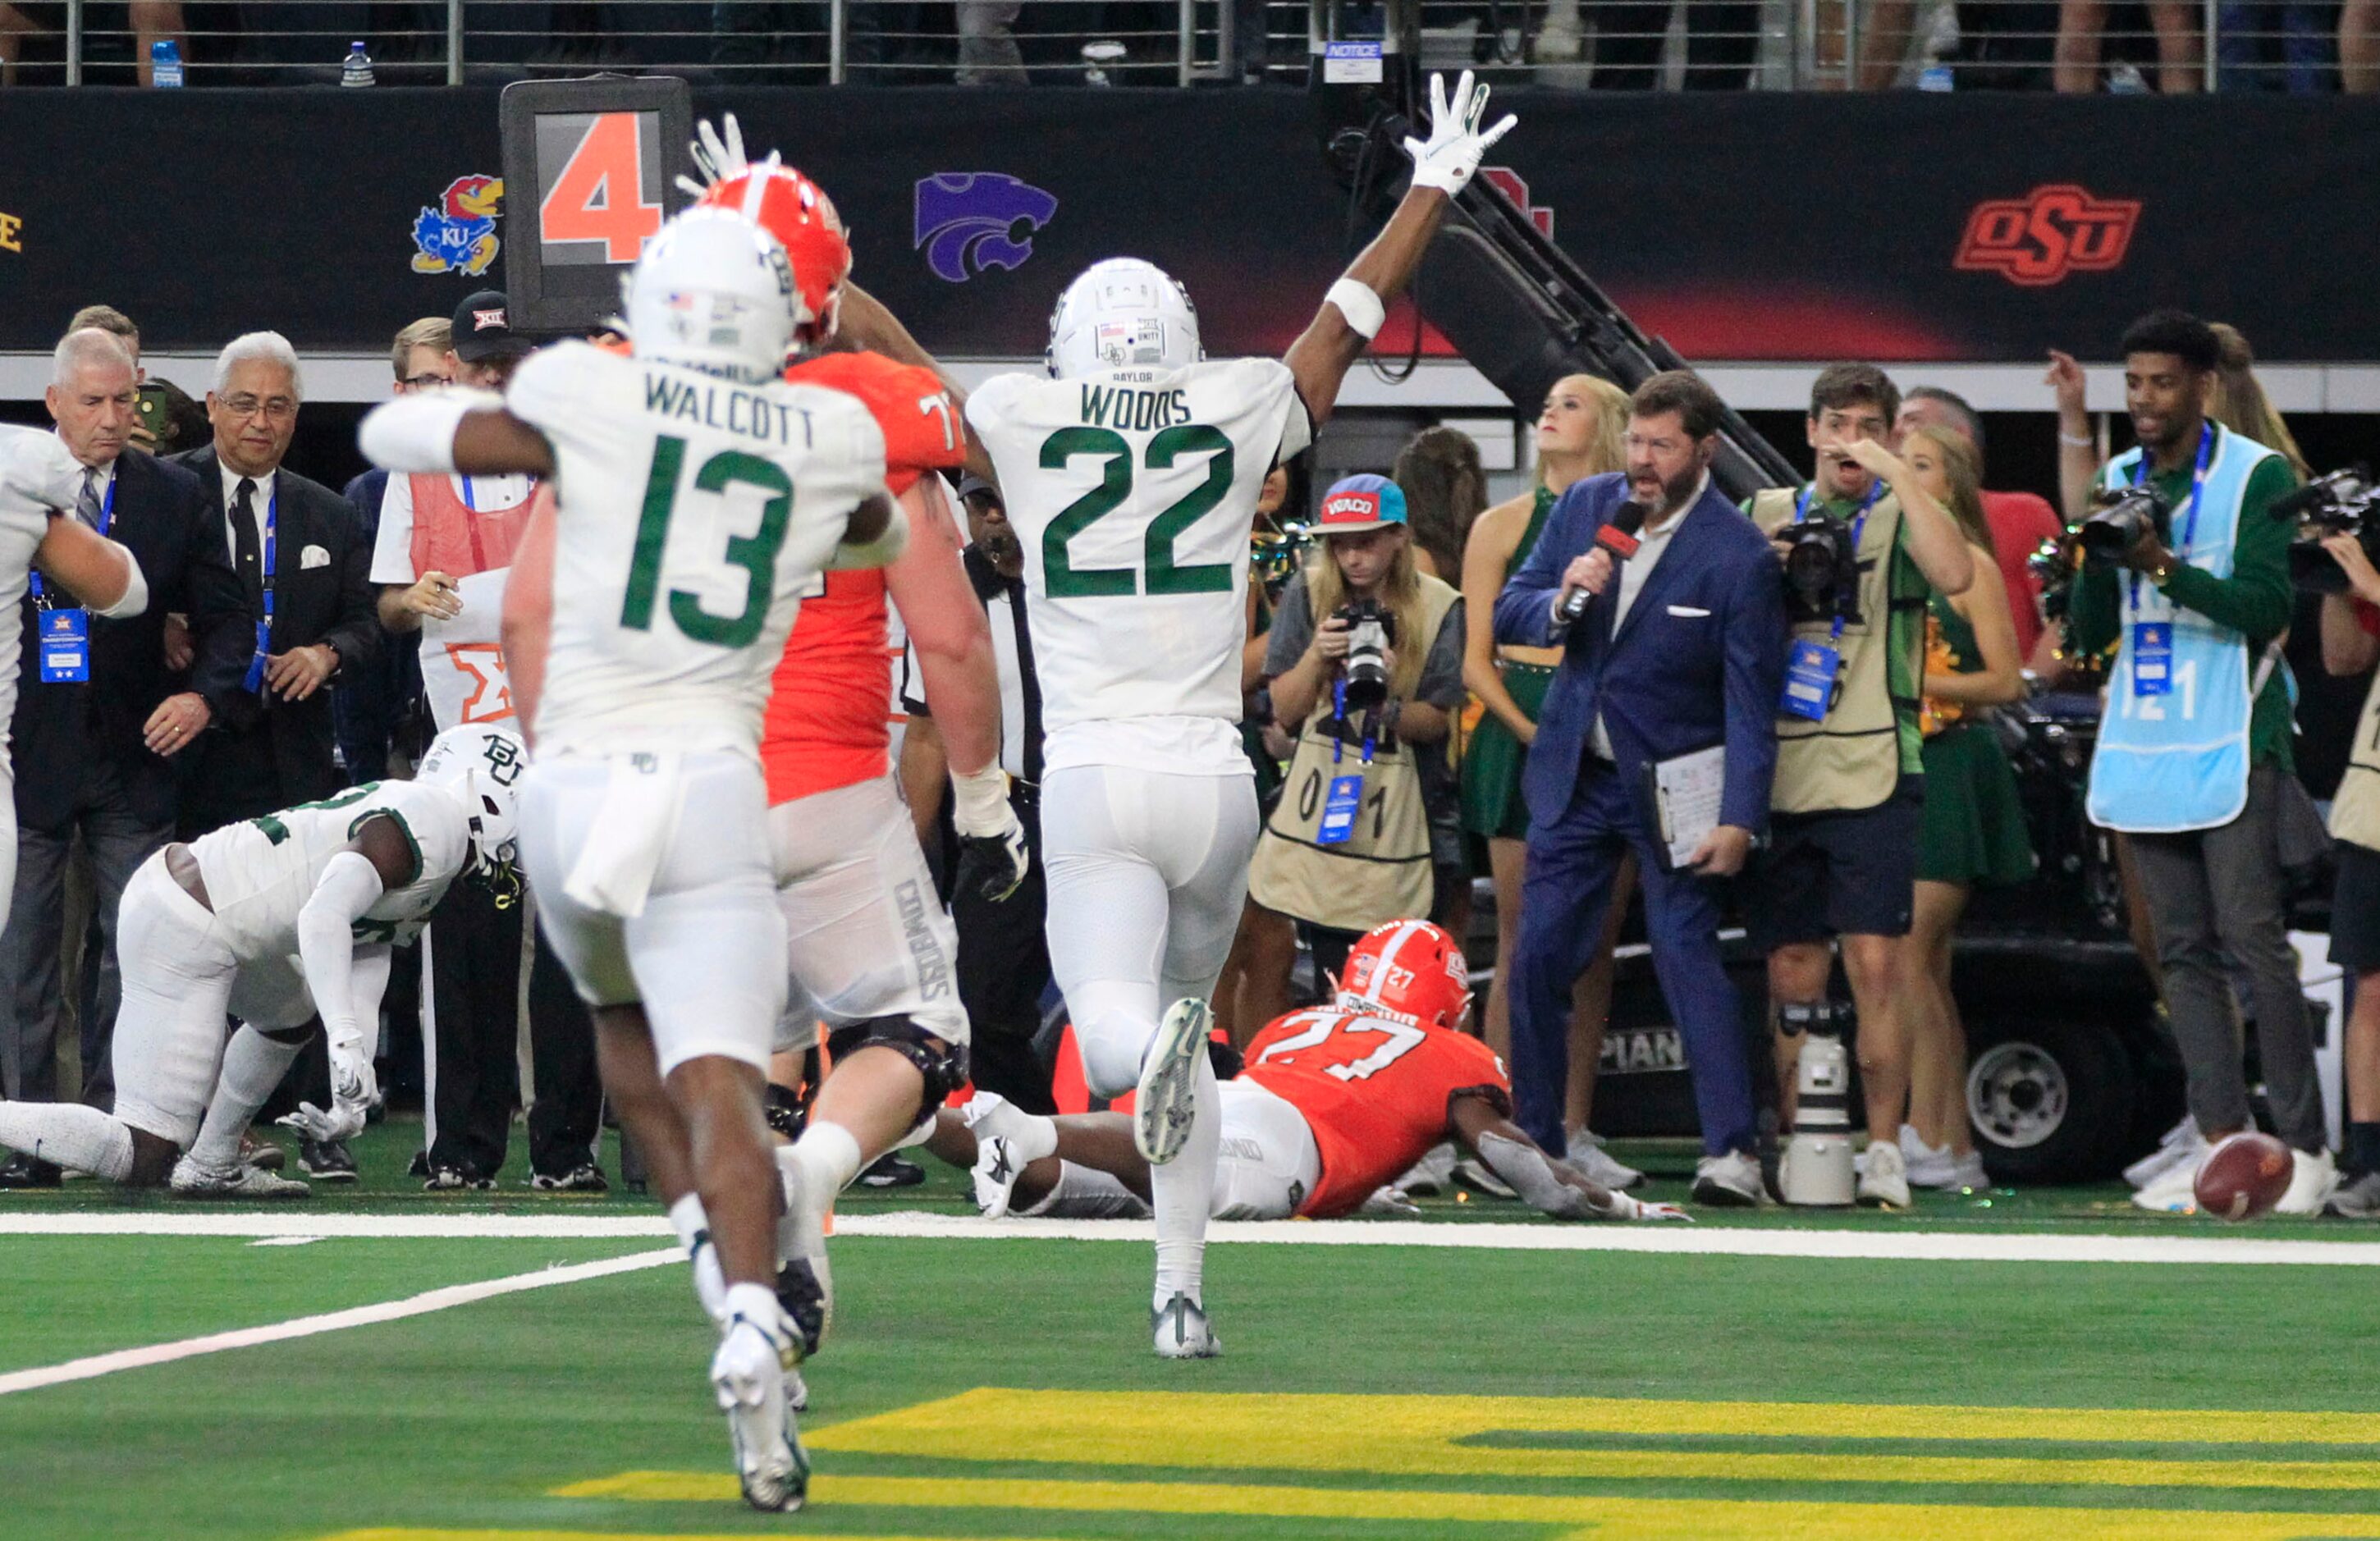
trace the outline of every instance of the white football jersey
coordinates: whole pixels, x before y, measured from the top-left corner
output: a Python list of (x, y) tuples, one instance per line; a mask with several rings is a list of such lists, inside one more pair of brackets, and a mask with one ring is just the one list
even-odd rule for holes
[(812, 585), (843, 542), (850, 512), (882, 487), (886, 473), (883, 434), (864, 403), (837, 390), (782, 382), (747, 385), (573, 342), (545, 349), (525, 360), (506, 394), (510, 410), (542, 431), (555, 450), (558, 514), (552, 633), (535, 729), (540, 754), (616, 755), (640, 751), (730, 752), (756, 759), (771, 676), (806, 588)]
[(1195, 773), (1247, 773), (1236, 727), (1242, 713), (1240, 670), (1255, 504), (1270, 468), (1307, 447), (1312, 429), (1289, 369), (1276, 359), (1199, 362), (1171, 372), (1130, 369), (1064, 382), (1019, 373), (995, 377), (968, 397), (966, 416), (995, 463), (1009, 520), (1024, 546), (1029, 626), (1044, 712), (1047, 769), (1105, 763)]
[(334, 855), (347, 848), (359, 826), (374, 816), (389, 816), (405, 833), (418, 860), (412, 880), (382, 895), (354, 928), (358, 943), (409, 943), (469, 858), (468, 820), (462, 800), (444, 788), (409, 782), (368, 783), (317, 802), (225, 826), (190, 843), (211, 905), (235, 953), (244, 960), (296, 953), (298, 918)]
[[(72, 510), (80, 491), (83, 467), (54, 433), (0, 424), (0, 724), (12, 718), (18, 686), (22, 609), (34, 554), (47, 533), (50, 509)], [(5, 743), (0, 741), (0, 765), (5, 765)]]

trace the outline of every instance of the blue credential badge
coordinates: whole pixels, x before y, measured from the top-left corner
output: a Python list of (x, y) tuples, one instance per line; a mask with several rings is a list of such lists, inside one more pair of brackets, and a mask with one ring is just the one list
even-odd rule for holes
[(2132, 628), (2131, 690), (2136, 697), (2156, 697), (2169, 694), (2172, 688), (2173, 629), (2171, 622), (2139, 622)]
[(87, 683), (90, 678), (89, 621), (87, 612), (79, 607), (37, 612), (40, 678), (42, 683)]
[(1830, 705), (1841, 661), (1839, 649), (1811, 640), (1796, 640), (1790, 649), (1779, 707), (1780, 713), (1815, 722), (1824, 721)]
[(1318, 845), (1334, 845), (1346, 843), (1350, 839), (1360, 807), (1365, 777), (1360, 773), (1334, 776), (1330, 783), (1316, 840)]

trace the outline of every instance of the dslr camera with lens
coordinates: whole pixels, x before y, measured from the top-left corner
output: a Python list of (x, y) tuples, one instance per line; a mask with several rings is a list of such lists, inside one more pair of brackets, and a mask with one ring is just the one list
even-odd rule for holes
[(2380, 508), (2380, 490), (2374, 486), (2369, 469), (2360, 466), (2336, 470), (2276, 501), (2271, 511), (2276, 518), (2295, 518), (2299, 535), (2289, 552), (2292, 581), (2298, 588), (2319, 593), (2345, 593), (2350, 589), (2347, 576), (2335, 558), (2318, 543), (2336, 534), (2356, 535), (2367, 557), (2380, 565), (2380, 520), (2374, 516)]
[(2170, 504), (2149, 483), (2102, 490), (2095, 496), (2095, 507), (2076, 528), (2076, 537), (2087, 557), (2109, 560), (2116, 558), (2151, 534), (2162, 539), (2169, 528)]
[(1786, 544), (1783, 566), (1790, 622), (1843, 620), (1847, 625), (1859, 623), (1859, 571), (1853, 525), (1829, 516), (1815, 512), (1779, 531), (1776, 538)]
[(1348, 649), (1345, 659), (1345, 707), (1350, 712), (1375, 709), (1385, 703), (1390, 694), (1390, 678), (1384, 654), (1395, 642), (1395, 616), (1371, 598), (1345, 603), (1335, 612), (1335, 617), (1348, 624)]

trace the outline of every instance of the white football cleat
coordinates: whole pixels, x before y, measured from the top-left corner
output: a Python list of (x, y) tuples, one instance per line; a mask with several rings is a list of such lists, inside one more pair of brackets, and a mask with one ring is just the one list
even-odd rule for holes
[(754, 1509), (776, 1513), (795, 1511), (804, 1505), (810, 1466), (799, 1440), (788, 1400), (787, 1371), (796, 1355), (795, 1329), (790, 1322), (759, 1323), (740, 1315), (731, 1318), (710, 1371), (719, 1406), (726, 1413), (734, 1454), (744, 1497)]
[(178, 1159), (168, 1181), (172, 1192), (189, 1197), (288, 1199), (308, 1197), (311, 1192), (309, 1185), (241, 1162), (220, 1168), (203, 1164), (186, 1154)]
[(994, 1219), (1004, 1218), (1010, 1213), (1012, 1194), (1025, 1164), (1016, 1159), (1012, 1140), (997, 1134), (979, 1140), (978, 1159), (971, 1173), (974, 1198), (985, 1219)]
[(2292, 1149), (2293, 1167), (2291, 1182), (2272, 1212), (2278, 1215), (2317, 1216), (2323, 1213), (2338, 1183), (2335, 1161), (2328, 1149), (2312, 1153)]
[(1152, 1311), (1154, 1347), (1158, 1356), (1172, 1359), (1219, 1357), (1222, 1352), (1219, 1340), (1214, 1334), (1204, 1309), (1185, 1292), (1176, 1292), (1162, 1309)]
[(1187, 1139), (1195, 1115), (1195, 1097), (1199, 1060), (1206, 1054), (1212, 1016), (1206, 1002), (1187, 997), (1170, 1007), (1148, 1050), (1136, 1090), (1133, 1127), (1135, 1148), (1152, 1166), (1171, 1163)]
[(1866, 1159), (1859, 1174), (1855, 1201), (1862, 1206), (1907, 1209), (1912, 1199), (1900, 1148), (1896, 1141), (1872, 1141), (1865, 1150)]

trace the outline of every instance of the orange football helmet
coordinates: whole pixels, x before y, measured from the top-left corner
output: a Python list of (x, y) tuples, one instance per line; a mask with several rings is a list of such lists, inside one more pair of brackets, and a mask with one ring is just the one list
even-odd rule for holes
[(802, 351), (815, 350), (834, 335), (841, 297), (853, 261), (844, 227), (831, 200), (813, 181), (772, 157), (714, 185), (701, 197), (700, 205), (732, 208), (767, 229), (785, 249), (795, 278), (796, 304), (796, 341)]
[(1454, 938), (1443, 928), (1425, 920), (1402, 920), (1387, 923), (1366, 933), (1348, 953), (1344, 975), (1338, 982), (1338, 1004), (1343, 1009), (1376, 1012), (1422, 1025), (1458, 1031), (1472, 1004), (1467, 961)]

